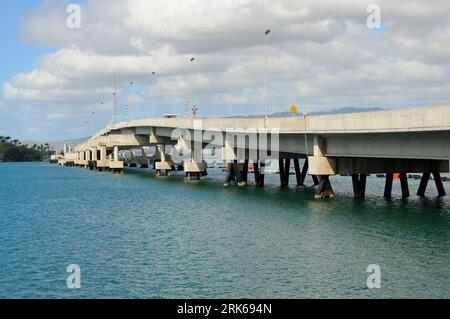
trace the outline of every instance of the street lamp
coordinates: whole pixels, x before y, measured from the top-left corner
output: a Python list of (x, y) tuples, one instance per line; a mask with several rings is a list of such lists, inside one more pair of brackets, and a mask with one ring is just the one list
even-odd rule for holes
[(125, 104), (126, 110), (126, 121), (128, 124), (129, 116), (129, 96), (128, 98), (129, 92), (129, 87), (131, 87), (133, 84), (132, 80), (130, 83), (129, 81), (129, 85), (130, 86), (126, 86), (126, 91), (125, 102), (126, 106)]
[[(193, 104), (192, 97), (192, 87), (189, 83), (189, 90), (187, 98), (186, 107), (186, 116), (189, 117), (189, 106), (191, 103), (192, 102)], [(195, 60), (195, 58), (193, 56), (190, 60), (190, 74), (194, 73), (193, 72), (193, 63)]]
[(267, 47), (267, 38), (270, 33), (271, 33), (271, 29), (267, 29), (265, 32), (264, 37), (265, 46), (264, 50), (265, 54), (265, 123), (267, 123), (268, 119), (268, 66)]
[(156, 72), (152, 72), (152, 81), (151, 81), (153, 85), (151, 88), (151, 93), (150, 91), (151, 97), (151, 115), (153, 118), (154, 114), (154, 91), (153, 93), (154, 88), (156, 85)]

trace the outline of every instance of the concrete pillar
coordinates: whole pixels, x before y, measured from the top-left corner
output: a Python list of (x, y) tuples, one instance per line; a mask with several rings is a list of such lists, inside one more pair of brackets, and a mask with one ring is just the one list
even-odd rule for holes
[(233, 161), (237, 159), (237, 156), (234, 147), (232, 147), (233, 143), (232, 143), (227, 139), (225, 139), (225, 144), (223, 148), (222, 149), (222, 156), (225, 161)]
[(119, 150), (118, 146), (114, 146), (113, 159), (114, 162), (118, 162), (119, 160)]
[(304, 184), (304, 180), (301, 173), (299, 160), (300, 159), (296, 158), (294, 160), (293, 158), (295, 171), (296, 176), (297, 186), (305, 185)]
[(159, 153), (160, 160), (159, 162), (155, 162), (155, 172), (157, 176), (160, 176), (162, 172), (167, 176), (171, 175), (173, 163), (167, 161), (165, 151), (165, 145), (163, 144), (159, 144), (156, 146), (157, 152), (158, 153)]
[(91, 151), (92, 152), (92, 156), (91, 160), (96, 161), (97, 161), (97, 147), (93, 147)]
[(408, 184), (407, 175), (406, 173), (400, 173), (400, 179), (402, 194), (402, 198), (408, 198), (410, 195)]
[(392, 173), (387, 173), (386, 176), (386, 180), (384, 193), (384, 197), (387, 199), (391, 199), (392, 195), (393, 177), (394, 174)]
[(352, 174), (352, 181), (354, 193), (354, 198), (357, 199), (364, 199), (365, 197), (366, 184), (367, 176), (366, 174)]
[(290, 165), (290, 159), (282, 160), (284, 159), (279, 159), (279, 167), (280, 183), (281, 187), (286, 187), (289, 185)]
[(100, 160), (102, 161), (106, 161), (107, 159), (107, 154), (106, 145), (101, 145), (100, 148)]
[(447, 195), (446, 194), (442, 181), (441, 177), (439, 172), (433, 172), (433, 177), (438, 191), (438, 195), (439, 197), (443, 197)]
[(86, 160), (89, 161), (91, 160), (91, 151), (90, 150), (86, 150), (85, 152), (86, 156)]
[(324, 137), (317, 135), (314, 138), (314, 156), (318, 156), (322, 157), (325, 156), (326, 152), (326, 140)]
[(421, 178), (421, 180), (417, 194), (417, 196), (423, 197), (424, 195), (425, 197), (425, 193), (431, 173), (429, 172), (424, 172)]
[[(303, 167), (300, 172), (300, 163), (299, 159), (294, 159), (294, 163), (296, 176), (297, 182), (297, 186), (303, 186), (305, 182), (306, 176), (308, 172), (309, 166), (308, 158), (306, 158)], [(319, 181), (316, 175), (312, 175), (314, 185), (318, 185)]]
[(165, 149), (165, 145), (163, 144), (159, 144), (161, 145), (157, 145), (157, 150), (159, 154), (161, 162), (166, 162)]
[(224, 186), (227, 187), (229, 186), (231, 181), (234, 180), (238, 183), (238, 186), (243, 187), (247, 186), (247, 183), (243, 178), (241, 174), (241, 165), (239, 165), (237, 160), (232, 161), (234, 162), (228, 164), (228, 169), (226, 178), (224, 182)]
[(329, 176), (325, 175), (324, 176), (320, 176), (320, 180), (318, 188), (317, 188), (315, 197), (316, 199), (329, 198), (334, 198), (335, 195), (330, 182), (329, 180)]
[[(317, 199), (322, 198), (334, 198), (334, 192), (331, 185), (329, 178), (330, 175), (335, 175), (336, 169), (336, 165), (335, 160), (330, 158), (326, 157), (326, 140), (323, 136), (316, 135), (314, 138), (314, 156), (308, 158), (309, 167), (311, 176), (313, 174), (314, 183), (319, 182), (318, 187), (315, 198)], [(321, 179), (314, 178), (314, 175), (319, 175)]]
[[(438, 193), (438, 197), (442, 197), (447, 195), (446, 194), (442, 181), (441, 177), (439, 172), (433, 172), (433, 177)], [(420, 185), (418, 190), (417, 195), (422, 197), (425, 196), (425, 192), (427, 187), (428, 182), (430, 178), (431, 174), (430, 172), (424, 172), (421, 179)]]
[[(178, 150), (183, 150), (184, 159), (183, 160), (183, 168), (185, 172), (185, 176), (187, 180), (195, 179), (200, 180), (204, 179), (205, 176), (207, 176), (207, 165), (203, 162), (202, 149), (202, 143), (195, 142), (191, 141), (187, 142), (182, 135), (178, 141), (177, 146), (176, 146)], [(190, 159), (186, 158), (185, 151), (190, 150)]]
[(326, 153), (326, 139), (322, 136), (316, 135), (314, 138), (314, 156), (308, 157), (309, 169), (310, 175), (324, 175), (328, 176), (336, 174), (336, 162), (334, 158), (325, 157)]
[(149, 168), (149, 163), (147, 155), (144, 149), (145, 148), (141, 148), (141, 159), (140, 168), (145, 169)]
[(265, 168), (265, 161), (261, 160), (263, 161), (254, 161), (254, 169), (255, 183), (256, 187), (262, 187), (264, 186)]

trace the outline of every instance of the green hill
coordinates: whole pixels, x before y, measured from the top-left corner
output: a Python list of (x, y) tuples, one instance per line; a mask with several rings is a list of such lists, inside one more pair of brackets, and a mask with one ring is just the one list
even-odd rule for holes
[(39, 146), (39, 147), (35, 145), (31, 148), (25, 145), (21, 145), (18, 140), (14, 140), (10, 143), (10, 139), (5, 139), (4, 137), (0, 137), (0, 162), (23, 162), (42, 161), (46, 157), (48, 157), (49, 152), (47, 147), (43, 145)]

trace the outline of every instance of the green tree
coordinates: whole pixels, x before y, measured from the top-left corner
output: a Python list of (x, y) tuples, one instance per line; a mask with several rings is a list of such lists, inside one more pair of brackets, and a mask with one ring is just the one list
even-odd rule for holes
[(8, 149), (7, 149), (5, 153), (3, 158), (4, 162), (19, 162), (23, 160), (24, 156), (23, 152), (18, 148), (12, 147)]

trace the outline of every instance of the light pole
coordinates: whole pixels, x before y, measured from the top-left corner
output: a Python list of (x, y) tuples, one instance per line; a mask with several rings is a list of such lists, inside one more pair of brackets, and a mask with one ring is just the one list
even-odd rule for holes
[(128, 98), (129, 92), (129, 87), (131, 87), (133, 84), (132, 80), (130, 83), (129, 81), (129, 86), (127, 84), (126, 88), (125, 101), (126, 119), (127, 124), (129, 120), (129, 96)]
[(96, 126), (97, 126), (96, 119), (96, 112), (94, 111), (91, 112), (92, 118), (92, 130), (93, 134), (95, 134)]
[(271, 29), (267, 29), (265, 32), (264, 36), (265, 48), (264, 46), (265, 60), (265, 124), (267, 124), (268, 118), (268, 66), (267, 47), (267, 38), (270, 33), (271, 33)]
[(151, 115), (153, 118), (154, 114), (154, 88), (156, 85), (156, 72), (152, 72), (152, 81), (151, 81), (153, 85), (151, 87), (151, 93), (150, 91), (151, 97)]
[(117, 84), (117, 76), (118, 75), (114, 74), (113, 85), (113, 108), (114, 106), (113, 111), (112, 124), (114, 127), (115, 123), (116, 117), (118, 113), (118, 109)]
[[(186, 106), (186, 116), (188, 119), (189, 115), (189, 107), (192, 101), (193, 104), (192, 97), (192, 86), (193, 85), (189, 84), (189, 89)], [(190, 60), (190, 72), (191, 76), (193, 72), (193, 63), (195, 60), (195, 58), (193, 56)]]

